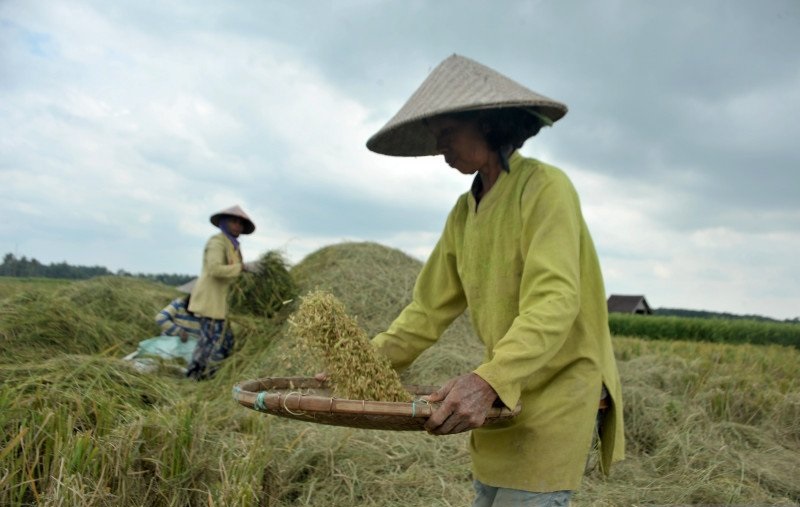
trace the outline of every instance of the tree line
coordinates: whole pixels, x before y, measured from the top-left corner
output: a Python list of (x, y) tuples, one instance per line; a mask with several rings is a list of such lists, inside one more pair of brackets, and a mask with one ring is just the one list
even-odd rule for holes
[(102, 266), (74, 266), (65, 262), (44, 264), (33, 258), (29, 259), (24, 256), (18, 258), (11, 253), (7, 253), (3, 258), (3, 262), (0, 266), (0, 276), (31, 278), (51, 278), (76, 280), (93, 278), (99, 276), (123, 276), (144, 279), (174, 286), (183, 284), (195, 278), (191, 275), (179, 274), (157, 274), (131, 273), (124, 270), (119, 270), (115, 273)]
[(715, 318), (733, 320), (744, 320), (770, 322), (781, 322), (800, 323), (800, 317), (796, 317), (792, 319), (781, 320), (754, 314), (747, 314), (743, 315), (724, 312), (717, 312), (701, 310), (693, 310), (674, 308), (658, 308), (653, 311), (654, 315), (663, 316), (685, 317), (698, 318)]

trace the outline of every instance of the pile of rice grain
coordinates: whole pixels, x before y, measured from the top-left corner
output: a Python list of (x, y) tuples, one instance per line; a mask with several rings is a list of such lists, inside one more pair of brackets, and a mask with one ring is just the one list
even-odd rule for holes
[(352, 317), (347, 314), (343, 304), (332, 294), (322, 291), (315, 291), (302, 298), (299, 308), (290, 319), (297, 336), (301, 339), (303, 344), (313, 352), (321, 355), (334, 396), (341, 398), (361, 400), (407, 402), (412, 400), (412, 396), (402, 385), (397, 374), (391, 367), (387, 359), (379, 354), (370, 343), (366, 334)]

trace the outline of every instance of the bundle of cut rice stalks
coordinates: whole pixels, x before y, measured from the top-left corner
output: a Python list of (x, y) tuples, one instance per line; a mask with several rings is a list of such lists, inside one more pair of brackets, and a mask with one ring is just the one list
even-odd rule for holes
[(281, 253), (276, 251), (267, 251), (255, 264), (251, 270), (243, 273), (232, 287), (230, 293), (230, 305), (233, 312), (271, 318), (296, 297), (297, 292), (295, 284), (287, 268), (287, 262)]
[(289, 320), (295, 333), (312, 354), (320, 355), (335, 397), (358, 400), (408, 402), (412, 400), (411, 394), (403, 387), (397, 374), (391, 367), (387, 359), (379, 354), (370, 343), (365, 332), (361, 329), (355, 319), (348, 315), (342, 303), (332, 294), (322, 291), (315, 291), (304, 297), (298, 309)]

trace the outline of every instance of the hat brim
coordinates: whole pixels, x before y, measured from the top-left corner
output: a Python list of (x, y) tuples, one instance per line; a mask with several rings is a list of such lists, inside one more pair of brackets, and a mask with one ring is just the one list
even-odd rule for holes
[(483, 105), (475, 107), (442, 109), (397, 123), (389, 124), (371, 137), (367, 142), (367, 146), (371, 151), (385, 155), (411, 157), (437, 155), (436, 140), (426, 122), (431, 119), (439, 116), (472, 111), (514, 109), (533, 109), (545, 116), (553, 123), (566, 115), (567, 107), (560, 103), (533, 104), (529, 102), (488, 105)]
[(193, 279), (177, 287), (176, 289), (181, 292), (187, 294), (191, 294), (193, 289), (196, 284), (198, 279), (197, 278), (193, 278)]
[(253, 222), (247, 218), (235, 215), (223, 213), (217, 213), (219, 214), (212, 215), (210, 219), (211, 222), (214, 226), (219, 227), (220, 220), (225, 217), (236, 218), (242, 220), (244, 226), (242, 234), (252, 234), (255, 230), (255, 226)]

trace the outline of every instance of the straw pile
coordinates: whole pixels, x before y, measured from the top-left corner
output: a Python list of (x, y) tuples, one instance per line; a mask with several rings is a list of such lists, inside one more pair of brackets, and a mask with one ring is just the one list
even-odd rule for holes
[(50, 291), (38, 289), (21, 291), (0, 302), (0, 356), (17, 360), (49, 358), (56, 354), (79, 354), (108, 353), (133, 350), (140, 340), (159, 334), (154, 321), (155, 314), (178, 293), (163, 284), (123, 277), (99, 277), (88, 280), (57, 286)]
[(310, 351), (321, 354), (335, 397), (358, 400), (410, 402), (413, 397), (403, 387), (396, 372), (392, 369), (386, 358), (379, 355), (371, 345), (366, 334), (346, 312), (343, 304), (331, 294), (323, 291), (316, 291), (304, 297), (299, 308), (290, 319), (296, 334)]
[[(341, 301), (370, 337), (386, 330), (392, 322), (411, 301), (414, 285), (423, 263), (395, 249), (371, 242), (345, 242), (325, 247), (308, 256), (290, 270), (302, 294), (317, 290), (328, 291)], [(472, 328), (467, 313), (458, 318), (446, 331), (438, 342), (420, 355), (410, 367), (401, 373), (402, 382), (409, 384), (440, 385), (452, 378), (470, 371), (480, 363), (484, 354), (484, 347)], [(307, 375), (307, 359), (299, 354), (299, 350), (280, 346), (273, 365), (288, 375)]]
[(414, 284), (423, 263), (397, 250), (374, 243), (366, 242), (357, 243), (347, 242), (325, 247), (309, 255), (294, 267), (291, 272), (302, 295), (315, 290), (323, 290), (331, 293), (344, 303), (351, 315), (357, 316), (359, 322), (369, 336), (385, 331), (400, 311), (410, 302)]
[(230, 295), (230, 306), (232, 312), (241, 313), (271, 318), (296, 297), (297, 291), (294, 281), (287, 268), (287, 262), (281, 253), (277, 251), (267, 251), (259, 260), (254, 271), (242, 273), (231, 288)]

